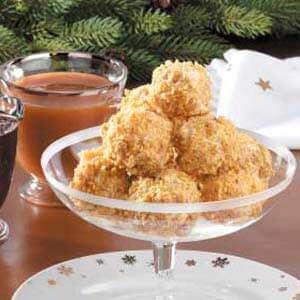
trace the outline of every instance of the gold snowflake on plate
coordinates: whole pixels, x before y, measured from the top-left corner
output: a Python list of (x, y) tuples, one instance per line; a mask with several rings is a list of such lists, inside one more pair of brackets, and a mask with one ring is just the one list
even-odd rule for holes
[(63, 265), (61, 267), (60, 265), (57, 269), (60, 274), (67, 276), (69, 276), (74, 273), (74, 272), (72, 267), (68, 267)]
[(195, 266), (197, 262), (193, 259), (190, 259), (186, 260), (185, 264), (190, 267), (191, 266)]
[(222, 257), (217, 257), (216, 259), (212, 261), (213, 267), (218, 267), (223, 268), (227, 265), (230, 264), (230, 263), (227, 257), (221, 258)]
[(137, 261), (136, 257), (131, 255), (126, 254), (122, 257), (122, 261), (126, 264), (132, 265), (136, 263)]

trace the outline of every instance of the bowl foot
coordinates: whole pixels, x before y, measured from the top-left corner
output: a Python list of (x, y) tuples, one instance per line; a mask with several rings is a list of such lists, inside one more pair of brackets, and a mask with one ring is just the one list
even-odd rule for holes
[(25, 184), (20, 187), (19, 191), (19, 195), (29, 203), (32, 204), (45, 207), (48, 207), (63, 208), (64, 206), (57, 198), (47, 183), (32, 177), (30, 180), (28, 180)]

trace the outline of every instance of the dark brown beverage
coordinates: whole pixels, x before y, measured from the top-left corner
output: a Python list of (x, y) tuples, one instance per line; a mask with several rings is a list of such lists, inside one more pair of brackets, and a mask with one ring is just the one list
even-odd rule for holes
[(6, 197), (10, 185), (12, 173), (14, 165), (16, 149), (17, 137), (17, 130), (18, 122), (14, 117), (5, 115), (0, 113), (0, 208), (2, 205)]

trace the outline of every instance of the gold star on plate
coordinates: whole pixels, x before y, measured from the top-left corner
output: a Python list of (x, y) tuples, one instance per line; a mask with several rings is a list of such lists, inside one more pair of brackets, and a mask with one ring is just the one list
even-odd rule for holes
[(295, 296), (291, 299), (296, 300), (300, 300), (300, 293), (299, 293), (295, 294)]
[(196, 265), (196, 261), (193, 259), (190, 259), (186, 260), (185, 264), (188, 266), (195, 266)]
[(59, 273), (63, 275), (68, 276), (74, 273), (73, 268), (64, 266), (64, 265), (61, 266), (57, 268), (57, 269)]
[(272, 88), (270, 84), (270, 81), (264, 80), (261, 78), (260, 77), (258, 82), (255, 82), (255, 84), (260, 86), (263, 90), (264, 91), (269, 90), (267, 89), (272, 90)]
[(48, 282), (48, 284), (52, 286), (57, 284), (57, 282), (53, 279), (49, 279)]

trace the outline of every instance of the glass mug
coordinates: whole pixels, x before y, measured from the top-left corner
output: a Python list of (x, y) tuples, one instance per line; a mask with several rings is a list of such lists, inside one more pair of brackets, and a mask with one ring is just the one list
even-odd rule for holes
[(33, 54), (26, 57), (14, 59), (4, 64), (0, 72), (2, 93), (11, 96), (19, 98), (23, 103), (26, 109), (26, 115), (19, 129), (19, 134), (17, 152), (17, 159), (20, 164), (31, 176), (30, 180), (21, 187), (19, 191), (20, 195), (31, 203), (39, 205), (57, 207), (61, 205), (45, 181), (40, 164), (40, 157), (45, 148), (58, 138), (74, 131), (98, 125), (106, 121), (116, 110), (122, 94), (127, 78), (127, 68), (122, 62), (103, 56), (77, 52), (58, 52), (54, 53), (43, 53)]
[[(23, 106), (19, 100), (15, 98), (10, 97), (0, 96), (0, 207), (3, 205), (9, 189), (15, 160), (16, 147), (17, 141), (17, 135), (19, 120), (21, 120), (23, 116)], [(9, 228), (7, 224), (4, 220), (0, 219), (0, 245), (7, 240), (9, 232)]]

